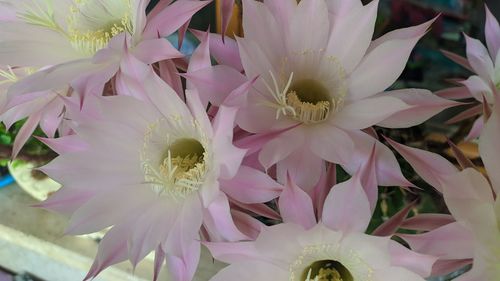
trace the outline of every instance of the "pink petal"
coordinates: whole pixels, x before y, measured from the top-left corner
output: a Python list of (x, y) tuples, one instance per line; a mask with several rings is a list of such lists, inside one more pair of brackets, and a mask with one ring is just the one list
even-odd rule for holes
[(76, 135), (70, 135), (54, 139), (52, 138), (46, 138), (38, 137), (36, 138), (42, 142), (54, 151), (59, 154), (83, 151), (88, 149), (88, 145), (83, 141)]
[[(353, 71), (362, 59), (369, 47), (373, 36), (379, 1), (371, 1), (368, 5), (359, 7), (354, 11), (352, 11), (343, 16), (335, 17), (335, 22), (332, 26), (330, 37), (326, 51), (328, 55), (338, 58), (346, 73), (349, 74)], [(315, 34), (314, 32), (310, 34)]]
[(161, 270), (162, 265), (164, 264), (166, 255), (161, 246), (158, 246), (156, 250), (155, 250), (154, 269), (153, 281), (157, 281)]
[(479, 137), (480, 136), (484, 126), (484, 118), (480, 117), (475, 120), (473, 125), (471, 129), (465, 139), (465, 141), (470, 141), (475, 139)]
[(200, 251), (199, 232), (202, 222), (203, 215), (202, 204), (197, 194), (194, 194), (184, 200), (181, 212), (162, 249), (167, 253), (167, 261), (173, 280), (180, 281), (187, 281), (192, 279), (197, 268), (200, 256)]
[[(432, 276), (443, 276), (461, 269), (468, 265), (472, 264), (472, 259), (461, 259), (457, 260), (439, 260), (434, 264), (433, 269)], [(469, 279), (465, 276), (468, 275), (470, 271), (453, 280), (456, 281), (480, 281), (485, 279)]]
[[(355, 148), (354, 143), (349, 135), (344, 131), (334, 126), (323, 126), (314, 131), (314, 137), (312, 137), (308, 140), (309, 144), (309, 149), (318, 157), (332, 163), (348, 163)], [(335, 145), (329, 145), (333, 143)]]
[(267, 202), (279, 196), (283, 189), (283, 187), (266, 174), (256, 169), (251, 168), (247, 166), (241, 166), (236, 175), (231, 180), (220, 180), (221, 188), (223, 191), (231, 197), (243, 203), (250, 204)]
[(453, 87), (455, 88), (450, 88), (443, 90), (442, 90), (435, 92), (435, 95), (445, 99), (464, 99), (472, 97), (469, 91), (466, 87)]
[[(332, 122), (334, 125), (344, 129), (353, 130), (360, 129), (364, 129), (383, 121), (392, 116), (402, 112), (410, 110), (413, 107), (406, 103), (401, 99), (387, 95), (383, 95), (359, 100), (348, 104), (333, 116)], [(379, 110), (372, 110), (376, 108)]]
[[(280, 54), (285, 48), (283, 27), (277, 24), (275, 17), (265, 5), (256, 1), (250, 0), (243, 0), (243, 27), (245, 35), (245, 40), (249, 40), (255, 44), (260, 43), (258, 49), (248, 50), (251, 51), (255, 51), (262, 50), (263, 57), (254, 57), (254, 61), (262, 59), (266, 57), (270, 59), (278, 59)], [(251, 71), (247, 68), (247, 64), (245, 61), (243, 49), (240, 43), (240, 39), (237, 40), (240, 48), (240, 54), (245, 68), (246, 74), (252, 77), (259, 75), (260, 73)], [(260, 68), (264, 71), (270, 70), (273, 68)], [(249, 54), (255, 54), (254, 52)]]
[(494, 66), (491, 58), (485, 46), (478, 40), (470, 37), (464, 34), (466, 41), (467, 49), (466, 47), (467, 58), (472, 67), (477, 74), (484, 80), (490, 82), (492, 81), (492, 76), (494, 72)]
[(258, 258), (260, 255), (255, 246), (254, 242), (225, 243), (204, 242), (206, 243), (202, 243), (207, 247), (214, 258), (220, 261), (227, 263), (235, 263), (240, 262), (247, 261)]
[(330, 25), (328, 12), (328, 8), (325, 1), (315, 1), (308, 0), (299, 2), (290, 21), (290, 25), (289, 27), (290, 33), (287, 42), (287, 48), (289, 52), (301, 52), (311, 50), (320, 50), (326, 48), (328, 42)]
[(143, 33), (144, 38), (151, 39), (161, 37), (165, 37), (173, 33), (185, 23), (191, 19), (193, 15), (211, 2), (212, 1), (177, 1), (166, 7), (152, 17), (148, 17), (148, 22)]
[(360, 180), (358, 172), (350, 180), (336, 185), (331, 190), (325, 201), (322, 217), (322, 222), (331, 229), (346, 232), (364, 232), (369, 224), (371, 217), (370, 203), (369, 202)]
[[(392, 40), (388, 40), (376, 47), (368, 53), (350, 76), (349, 83), (349, 94), (352, 100), (356, 100), (368, 97), (383, 91), (393, 84), (403, 71), (411, 53), (413, 48), (425, 32), (419, 32), (408, 38), (399, 38)], [(380, 71), (380, 65), (386, 65), (384, 71)]]
[(40, 127), (45, 134), (49, 137), (54, 137), (55, 134), (62, 120), (63, 116), (63, 112), (64, 104), (60, 99), (56, 99), (49, 103), (46, 107), (42, 115), (40, 122)]
[(259, 155), (259, 160), (266, 170), (270, 168), (271, 166), (284, 159), (290, 155), (295, 151), (305, 144), (305, 137), (299, 129), (292, 129), (281, 134), (277, 137), (265, 144), (261, 151)]
[(429, 277), (431, 274), (433, 264), (437, 261), (437, 257), (430, 256), (417, 253), (410, 250), (404, 246), (395, 241), (391, 241), (390, 245), (389, 250), (391, 254), (391, 265), (396, 266), (403, 267), (408, 269), (415, 273), (419, 274), (422, 277)]
[[(212, 66), (211, 63), (211, 59), (209, 49), (210, 42), (209, 33), (205, 32), (200, 39), (200, 43), (191, 56), (187, 72), (192, 72)], [(195, 86), (191, 84), (190, 80), (187, 80), (187, 89), (193, 89)]]
[(500, 138), (500, 103), (497, 99), (493, 112), (490, 118), (486, 124), (482, 135), (480, 139), (479, 148), (483, 163), (484, 163), (490, 179), (492, 183), (494, 189), (497, 194), (500, 192), (500, 174), (496, 172), (500, 164), (500, 157), (498, 154), (498, 147), (497, 143)]
[(368, 160), (372, 152), (373, 146), (376, 146), (375, 150), (376, 160), (375, 166), (376, 168), (376, 177), (378, 181), (378, 185), (385, 186), (405, 186), (403, 187), (413, 186), (402, 174), (396, 158), (391, 150), (373, 137), (361, 131), (347, 131), (347, 132), (355, 144), (355, 149), (347, 162), (341, 164), (342, 166), (348, 173), (353, 174), (357, 172)]
[(480, 115), (483, 113), (483, 106), (482, 104), (478, 104), (474, 106), (466, 110), (465, 110), (458, 114), (454, 117), (447, 121), (446, 124), (453, 124)]
[(167, 253), (167, 263), (172, 281), (189, 281), (193, 279), (195, 273), (200, 259), (201, 247), (200, 242), (196, 241), (192, 241), (188, 247), (186, 247), (185, 251), (184, 256), (180, 257), (173, 255)]
[(142, 40), (133, 50), (133, 55), (143, 62), (147, 64), (151, 64), (159, 61), (182, 57), (185, 56), (181, 53), (169, 43), (169, 41), (163, 38), (156, 39)]
[(408, 205), (379, 226), (373, 231), (372, 235), (381, 236), (392, 236), (399, 229), (411, 210), (415, 207), (416, 203), (417, 202), (412, 202), (412, 203)]
[(236, 226), (231, 215), (230, 210), (228, 199), (224, 193), (220, 192), (218, 197), (208, 206), (207, 211), (211, 221), (218, 235), (220, 235), (223, 240), (232, 242), (236, 241), (247, 240), (250, 239), (240, 231)]
[(219, 179), (229, 179), (235, 176), (242, 161), (246, 153), (245, 149), (238, 148), (232, 145), (234, 122), (237, 110), (238, 109), (222, 106), (216, 116), (213, 124), (214, 130), (214, 135), (213, 139), (214, 147), (214, 152), (220, 165), (220, 172)]
[[(234, 69), (223, 65), (218, 65), (213, 67), (207, 68), (193, 72), (187, 73), (183, 75), (185, 77), (196, 87), (200, 94), (200, 98), (205, 102), (211, 101), (210, 102), (217, 106), (221, 105), (228, 95), (235, 89), (247, 82), (246, 77)], [(220, 82), (224, 80), (224, 84)]]
[(282, 218), (285, 223), (293, 223), (298, 224), (302, 226), (306, 229), (310, 229), (317, 223), (314, 211), (313, 204), (311, 197), (295, 184), (289, 174), (288, 174), (286, 187), (282, 193), (279, 199), (279, 207)]
[(406, 128), (418, 125), (424, 122), (435, 115), (448, 108), (459, 105), (459, 103), (441, 98), (433, 94), (429, 90), (415, 89), (407, 89), (403, 90), (398, 90), (384, 93), (379, 96), (388, 96), (397, 98), (412, 107), (396, 113), (376, 125), (389, 128)]
[[(324, 161), (319, 157), (310, 151), (310, 150), (307, 146), (303, 146), (296, 150), (285, 159), (277, 163), (277, 178), (279, 182), (286, 182), (287, 174), (289, 173), (292, 179), (305, 191), (309, 194), (312, 194), (312, 189), (318, 182), (321, 176), (321, 174), (325, 169)], [(302, 172), (304, 171), (309, 171), (306, 173)]]
[(473, 237), (471, 233), (470, 233), (458, 223), (452, 223), (423, 234), (400, 234), (398, 235), (406, 241), (414, 251), (425, 254), (439, 257), (441, 259), (464, 259), (471, 258), (474, 252)]
[(317, 217), (320, 217), (323, 212), (324, 203), (331, 189), (336, 183), (336, 164), (328, 164), (327, 167), (326, 172), (323, 172), (318, 183), (314, 188), (313, 201), (314, 201), (313, 206), (315, 206), (315, 213)]
[(221, 31), (223, 38), (226, 33), (228, 26), (230, 22), (233, 11), (233, 7), (236, 1), (232, 0), (222, 0), (220, 3), (222, 18), (222, 29)]
[(223, 269), (210, 279), (210, 281), (221, 281), (234, 280), (245, 281), (266, 280), (272, 275), (273, 280), (287, 280), (289, 274), (288, 271), (271, 263), (258, 260), (254, 260), (241, 263), (236, 263), (229, 266)]
[(19, 131), (14, 141), (13, 145), (11, 158), (14, 159), (16, 158), (18, 154), (21, 150), (24, 145), (28, 140), (37, 127), (40, 120), (42, 116), (42, 112), (38, 111), (31, 115), (23, 125)]
[(441, 50), (444, 56), (448, 58), (454, 62), (460, 65), (466, 69), (472, 72), (474, 72), (474, 71), (468, 60), (466, 58), (456, 54), (450, 52), (445, 50)]
[(401, 224), (401, 228), (412, 230), (423, 231), (430, 231), (448, 224), (455, 222), (455, 219), (451, 215), (445, 214), (427, 214), (418, 214), (417, 215), (407, 219)]
[(127, 260), (127, 238), (132, 225), (129, 223), (123, 223), (125, 224), (118, 225), (109, 230), (99, 244), (98, 252), (92, 266), (84, 280), (88, 280), (92, 279), (96, 276), (103, 270), (111, 265)]
[(81, 206), (90, 200), (94, 195), (96, 191), (89, 190), (85, 190), (73, 189), (64, 187), (49, 196), (47, 200), (34, 206), (37, 207), (42, 208), (54, 211), (65, 215), (70, 216)]
[(486, 14), (485, 35), (488, 48), (491, 58), (496, 59), (498, 53), (500, 49), (500, 26), (497, 20), (490, 10), (487, 6), (485, 6), (486, 10)]
[(466, 80), (465, 81), (461, 81), (462, 84), (466, 86), (473, 97), (477, 100), (481, 102), (482, 102), (484, 96), (487, 98), (488, 102), (492, 103), (494, 97), (492, 89), (488, 86), (487, 82), (485, 82), (484, 78), (475, 75), (470, 77)]
[(232, 210), (231, 213), (233, 217), (236, 227), (244, 234), (249, 237), (250, 237), (251, 240), (255, 240), (259, 236), (261, 229), (266, 226), (262, 223), (262, 222), (246, 213), (235, 210)]
[(167, 60), (165, 61), (160, 61), (159, 64), (159, 75), (162, 79), (164, 81), (171, 87), (173, 88), (178, 95), (182, 98), (184, 92), (183, 89), (181, 78), (177, 69), (173, 61)]
[[(223, 42), (220, 34), (209, 33), (209, 43), (210, 53), (215, 59), (219, 64), (226, 65), (236, 69), (239, 73), (244, 71), (240, 58), (238, 46), (235, 40), (229, 37), (225, 37)], [(200, 41), (204, 33), (204, 32), (196, 30), (190, 30)]]
[(130, 215), (143, 210), (149, 204), (155, 199), (153, 194), (141, 194), (140, 192), (136, 192), (139, 186), (133, 186), (126, 189), (120, 189), (121, 199), (110, 206), (109, 200), (117, 191), (115, 190), (105, 191), (89, 200), (73, 214), (66, 230), (66, 234), (70, 234), (74, 235), (92, 233), (99, 231), (107, 227), (125, 220)]
[(232, 203), (239, 208), (267, 218), (275, 220), (280, 220), (281, 218), (279, 214), (276, 211), (265, 204), (250, 204), (242, 203), (234, 200), (230, 202)]
[(444, 176), (459, 172), (448, 160), (437, 154), (422, 150), (402, 145), (390, 139), (386, 138), (386, 141), (399, 153), (404, 157), (421, 177), (428, 183), (442, 193), (442, 181)]

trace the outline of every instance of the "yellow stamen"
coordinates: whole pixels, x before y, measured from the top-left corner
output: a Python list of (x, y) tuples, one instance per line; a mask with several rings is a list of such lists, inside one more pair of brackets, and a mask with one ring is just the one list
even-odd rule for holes
[[(131, 19), (131, 5), (130, 0), (119, 0), (125, 8), (120, 15), (116, 15), (116, 18), (97, 18), (102, 15), (89, 15), (89, 11), (85, 10), (99, 9), (94, 2), (97, 0), (92, 1), (84, 0), (76, 0), (75, 5), (70, 8), (70, 14), (67, 20), (68, 24), (68, 34), (70, 42), (75, 49), (87, 55), (92, 55), (99, 50), (105, 47), (114, 36), (124, 32), (133, 33), (133, 25)], [(88, 8), (89, 5), (96, 5), (96, 7), (92, 7)]]
[(295, 112), (294, 119), (301, 121), (307, 124), (312, 123), (317, 123), (326, 120), (329, 116), (331, 104), (330, 101), (320, 101), (314, 104), (309, 102), (304, 102), (300, 100), (295, 91), (294, 91), (287, 94), (287, 103), (293, 108)]

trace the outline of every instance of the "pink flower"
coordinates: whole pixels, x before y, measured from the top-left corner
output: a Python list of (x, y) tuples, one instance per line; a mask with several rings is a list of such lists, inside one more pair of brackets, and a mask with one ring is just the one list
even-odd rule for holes
[(162, 38), (174, 32), (191, 19), (193, 14), (210, 2), (208, 1), (178, 1), (170, 5), (171, 1), (165, 1), (147, 17), (146, 10), (149, 0), (95, 0), (77, 1), (55, 0), (21, 0), (9, 2), (9, 5), (0, 7), (5, 14), (14, 13), (17, 18), (3, 21), (0, 27), (0, 64), (13, 66), (44, 67), (49, 68), (37, 72), (13, 86), (9, 91), (17, 94), (35, 92), (63, 87), (69, 83), (81, 94), (94, 93), (101, 94), (104, 84), (119, 70), (122, 57), (127, 51), (145, 63), (150, 63), (183, 56), (169, 42)]
[[(486, 40), (486, 46), (478, 40), (470, 37), (465, 34), (466, 44), (467, 45), (466, 52), (467, 58), (448, 52), (443, 53), (457, 63), (476, 74), (471, 76), (467, 80), (459, 82), (466, 86), (447, 89), (439, 92), (440, 96), (448, 98), (461, 99), (472, 97), (482, 104), (480, 104), (454, 117), (448, 122), (456, 122), (479, 115), (474, 124), (466, 139), (470, 140), (479, 137), (484, 125), (484, 120), (481, 116), (485, 106), (489, 106), (493, 104), (500, 88), (500, 26), (497, 20), (485, 4), (486, 16), (485, 32)], [(483, 105), (484, 101), (487, 104)]]
[(456, 279), (465, 281), (496, 280), (500, 274), (500, 231), (499, 222), (500, 218), (498, 197), (494, 195), (500, 193), (500, 177), (497, 172), (500, 163), (497, 142), (500, 137), (500, 107), (497, 99), (492, 113), (480, 137), (480, 153), (489, 177), (489, 181), (478, 171), (472, 165), (460, 171), (442, 157), (432, 153), (411, 148), (392, 142), (391, 143), (408, 161), (422, 178), (443, 194), (447, 206), (456, 221), (451, 221), (443, 216), (428, 217), (407, 224), (408, 228), (423, 231), (424, 233), (415, 235), (401, 234), (402, 238), (406, 240), (415, 251), (440, 257), (433, 270), (433, 275), (439, 275), (451, 272), (473, 262), (473, 269)]
[[(243, 168), (248, 178), (241, 178), (240, 165), (246, 151), (232, 146), (233, 123), (237, 109), (221, 106), (212, 124), (194, 91), (186, 92), (187, 104), (148, 67), (138, 65), (136, 69), (140, 83), (130, 81), (130, 88), (144, 93), (150, 100), (145, 102), (127, 96), (99, 97), (91, 99), (93, 111), (78, 112), (69, 115), (78, 118), (72, 125), (76, 134), (57, 139), (44, 139), (44, 142), (60, 154), (55, 160), (40, 169), (64, 186), (40, 206), (72, 216), (66, 233), (73, 234), (91, 233), (112, 226), (100, 244), (97, 256), (87, 278), (92, 278), (108, 266), (128, 259), (135, 265), (152, 251), (156, 251), (155, 277), (166, 257), (173, 279), (184, 281), (191, 280), (197, 266), (200, 250), (199, 240), (208, 239), (215, 241), (234, 241), (248, 238), (235, 227), (229, 208), (228, 198), (220, 189), (221, 184), (227, 186), (236, 177), (243, 184), (258, 186), (256, 178), (260, 175), (258, 171)], [(203, 234), (200, 238), (200, 227)]]
[(340, 281), (365, 280), (395, 280), (399, 281), (422, 280), (430, 274), (435, 257), (414, 253), (390, 238), (390, 232), (382, 236), (373, 236), (364, 233), (369, 223), (373, 212), (362, 181), (367, 180), (357, 173), (350, 180), (333, 186), (324, 203), (324, 207), (319, 217), (321, 222), (317, 225), (312, 199), (302, 189), (295, 185), (290, 177), (286, 188), (279, 200), (280, 211), (285, 223), (264, 228), (255, 242), (229, 243), (206, 243), (214, 257), (230, 265), (217, 274), (211, 281), (222, 281), (238, 279), (244, 281), (273, 279), (277, 281), (294, 280), (301, 281), (334, 280)]
[(444, 196), (446, 203), (451, 213), (460, 224), (473, 234), (474, 241), (473, 269), (456, 280), (496, 280), (500, 274), (500, 199), (494, 195), (500, 193), (500, 178), (497, 172), (500, 164), (500, 155), (497, 145), (500, 134), (500, 103), (497, 99), (492, 116), (487, 122), (480, 139), (480, 150), (482, 158), (489, 175), (491, 183), (479, 172), (472, 168), (468, 168), (458, 173), (446, 177), (443, 182)]
[[(324, 164), (324, 160), (340, 164), (351, 173), (355, 172), (363, 161), (367, 159), (373, 143), (377, 143), (377, 175), (381, 185), (409, 185), (400, 172), (396, 160), (390, 150), (362, 130), (377, 125), (392, 128), (409, 127), (420, 123), (453, 103), (435, 96), (425, 90), (412, 89), (384, 92), (402, 72), (414, 46), (430, 27), (431, 21), (415, 27), (394, 31), (372, 42), (378, 2), (374, 1), (364, 7), (360, 1), (303, 0), (298, 4), (290, 0), (274, 0), (261, 2), (243, 0), (243, 24), (246, 37), (237, 39), (238, 52), (231, 48), (235, 43), (227, 39), (226, 45), (219, 44), (218, 38), (211, 38), (211, 45), (216, 58), (231, 65), (235, 69), (222, 65), (186, 73), (201, 93), (215, 105), (224, 104), (227, 95), (244, 81), (258, 77), (246, 99), (241, 101), (236, 123), (244, 130), (260, 135), (282, 132), (264, 144), (258, 158), (265, 169), (277, 164), (279, 182), (284, 182), (287, 169), (301, 187), (309, 188), (317, 182)], [(239, 73), (234, 57), (240, 57), (246, 78)], [(219, 86), (217, 81), (226, 80), (225, 86)]]

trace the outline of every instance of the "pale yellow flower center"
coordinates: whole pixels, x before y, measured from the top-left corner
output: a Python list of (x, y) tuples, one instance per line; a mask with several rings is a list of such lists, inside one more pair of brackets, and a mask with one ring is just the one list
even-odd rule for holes
[(306, 268), (302, 274), (301, 281), (353, 281), (353, 278), (350, 272), (340, 263), (336, 261), (330, 260), (321, 260), (312, 263), (311, 265)]
[[(204, 145), (205, 141), (189, 137), (173, 137), (172, 135), (160, 136), (158, 129), (161, 125), (160, 122), (165, 122), (164, 120), (160, 120), (150, 125), (144, 137), (144, 146), (141, 152), (141, 162), (146, 182), (152, 184), (154, 191), (160, 195), (166, 195), (177, 200), (184, 198), (188, 195), (199, 190), (203, 185), (208, 169), (209, 155)], [(163, 145), (165, 149), (158, 159), (156, 155)], [(165, 144), (158, 144), (152, 145), (158, 140)]]
[(17, 14), (18, 18), (29, 24), (40, 26), (49, 29), (53, 30), (64, 35), (75, 49), (85, 55), (91, 56), (101, 49), (107, 46), (111, 38), (123, 32), (133, 33), (132, 8), (131, 0), (73, 0), (66, 17), (66, 26), (62, 26), (56, 19), (53, 0), (35, 0), (22, 6), (22, 11)]
[(67, 19), (68, 25), (68, 37), (73, 47), (77, 50), (87, 55), (92, 55), (99, 50), (106, 47), (111, 38), (123, 32), (133, 33), (132, 14), (132, 10), (130, 0), (108, 0), (106, 3), (101, 0), (74, 0), (74, 5), (70, 8), (70, 14)]

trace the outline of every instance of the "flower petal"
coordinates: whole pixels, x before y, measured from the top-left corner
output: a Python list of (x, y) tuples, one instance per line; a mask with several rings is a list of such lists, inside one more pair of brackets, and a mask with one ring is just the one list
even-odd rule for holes
[(345, 232), (359, 232), (364, 233), (370, 221), (371, 217), (370, 203), (364, 190), (357, 172), (351, 179), (345, 182), (335, 185), (330, 192), (327, 197), (323, 208), (322, 221), (325, 225), (334, 230)]
[(486, 14), (485, 35), (487, 44), (490, 55), (492, 58), (496, 58), (498, 53), (500, 49), (500, 26), (497, 20), (490, 10), (487, 6), (485, 6), (486, 10)]
[(280, 212), (285, 223), (293, 223), (301, 225), (306, 229), (310, 229), (317, 223), (314, 211), (311, 197), (295, 184), (289, 174), (288, 174), (286, 187), (282, 193), (278, 201)]
[(467, 58), (475, 72), (485, 81), (492, 82), (492, 76), (494, 72), (494, 67), (492, 59), (489, 54), (485, 46), (478, 40), (470, 37), (464, 34), (466, 41), (467, 49), (466, 47)]

